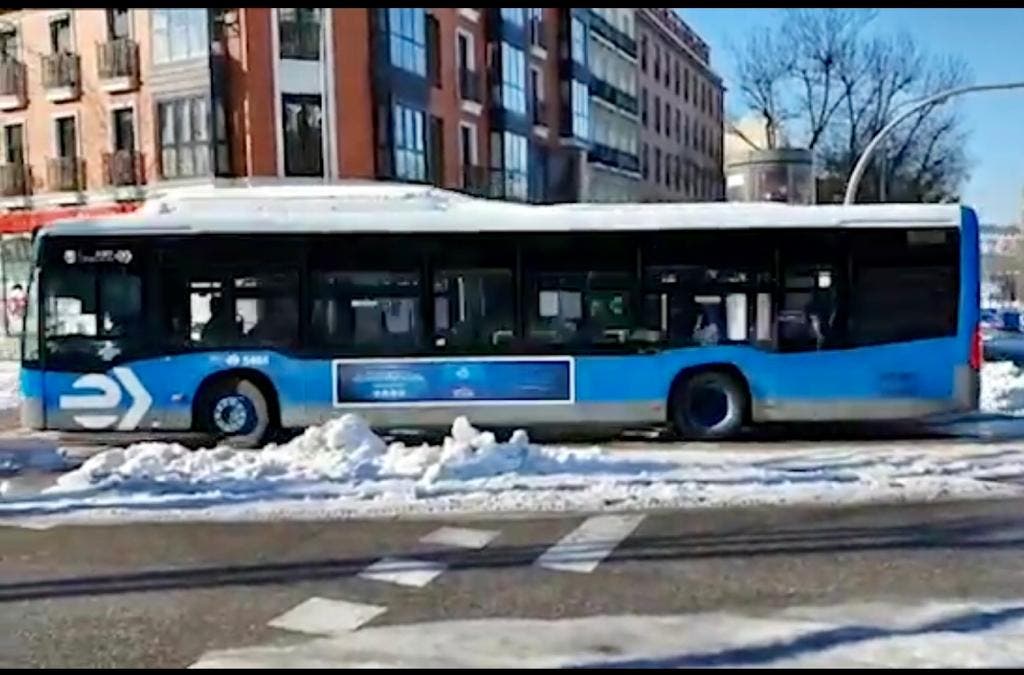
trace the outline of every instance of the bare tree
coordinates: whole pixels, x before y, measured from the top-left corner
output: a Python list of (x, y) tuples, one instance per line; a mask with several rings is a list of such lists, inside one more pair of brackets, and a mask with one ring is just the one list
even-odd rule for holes
[[(902, 105), (968, 82), (970, 73), (961, 59), (929, 57), (908, 34), (867, 36), (866, 29), (876, 15), (866, 10), (803, 9), (785, 11), (778, 25), (756, 33), (741, 50), (736, 50), (740, 91), (750, 109), (764, 117), (768, 148), (777, 147), (783, 126), (798, 146), (813, 150), (822, 177), (818, 198), (829, 202), (836, 197), (857, 158), (873, 136), (897, 115)], [(894, 130), (861, 185), (861, 200), (894, 199), (917, 201), (941, 201), (954, 197), (967, 174), (968, 165), (964, 150), (964, 135), (957, 110), (946, 105), (934, 105), (921, 110)]]

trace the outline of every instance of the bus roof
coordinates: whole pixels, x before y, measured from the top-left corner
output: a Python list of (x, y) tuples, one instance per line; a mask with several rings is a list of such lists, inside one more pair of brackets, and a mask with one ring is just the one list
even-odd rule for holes
[(133, 214), (83, 220), (59, 221), (43, 232), (47, 236), (136, 236), (263, 233), (278, 234), (421, 232), (532, 232), (714, 229), (857, 227), (935, 228), (961, 226), (960, 205), (889, 204), (845, 206), (800, 206), (772, 203), (662, 203), (533, 205), (477, 198), (426, 186), (379, 183), (358, 183), (347, 185), (245, 187), (210, 187), (186, 190), (151, 200)]

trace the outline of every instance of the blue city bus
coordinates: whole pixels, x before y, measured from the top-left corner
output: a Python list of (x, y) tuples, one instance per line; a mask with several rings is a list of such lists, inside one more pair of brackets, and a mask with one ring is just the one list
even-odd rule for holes
[(767, 422), (910, 419), (977, 408), (980, 358), (978, 223), (973, 210), (955, 205), (794, 206), (779, 204), (581, 204), (538, 206), (482, 200), (426, 186), (363, 185), (207, 189), (158, 198), (131, 215), (56, 224), (37, 236), (24, 335), (22, 382), (24, 420), (29, 428), (89, 432), (201, 432), (239, 446), (257, 446), (278, 428), (298, 428), (355, 411), (379, 429), (441, 429), (462, 413), (481, 426), (627, 429), (664, 425), (691, 439), (731, 438), (747, 424)]

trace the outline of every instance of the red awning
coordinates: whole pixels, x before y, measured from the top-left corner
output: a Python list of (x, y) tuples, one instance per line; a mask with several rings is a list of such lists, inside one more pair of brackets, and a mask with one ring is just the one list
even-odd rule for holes
[(50, 209), (15, 211), (0, 214), (0, 233), (21, 233), (30, 232), (47, 225), (57, 220), (65, 219), (98, 217), (132, 212), (140, 206), (141, 202), (124, 202), (112, 204), (77, 206)]

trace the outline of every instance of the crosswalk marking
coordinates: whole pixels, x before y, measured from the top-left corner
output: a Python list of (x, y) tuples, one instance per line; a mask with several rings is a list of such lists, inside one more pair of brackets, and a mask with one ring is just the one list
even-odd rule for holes
[(483, 549), (500, 533), (496, 531), (454, 527), (442, 527), (422, 537), (419, 542), (430, 544), (435, 544), (468, 549)]
[(392, 583), (404, 586), (422, 588), (446, 570), (446, 564), (441, 562), (409, 558), (385, 557), (370, 565), (358, 574), (361, 578)]
[(271, 620), (269, 626), (291, 631), (319, 635), (325, 635), (352, 631), (387, 611), (387, 607), (316, 597), (312, 597), (285, 613)]
[(644, 518), (644, 515), (602, 515), (588, 518), (582, 524), (544, 552), (534, 563), (540, 567), (553, 570), (583, 573), (591, 573), (627, 537), (637, 528)]

